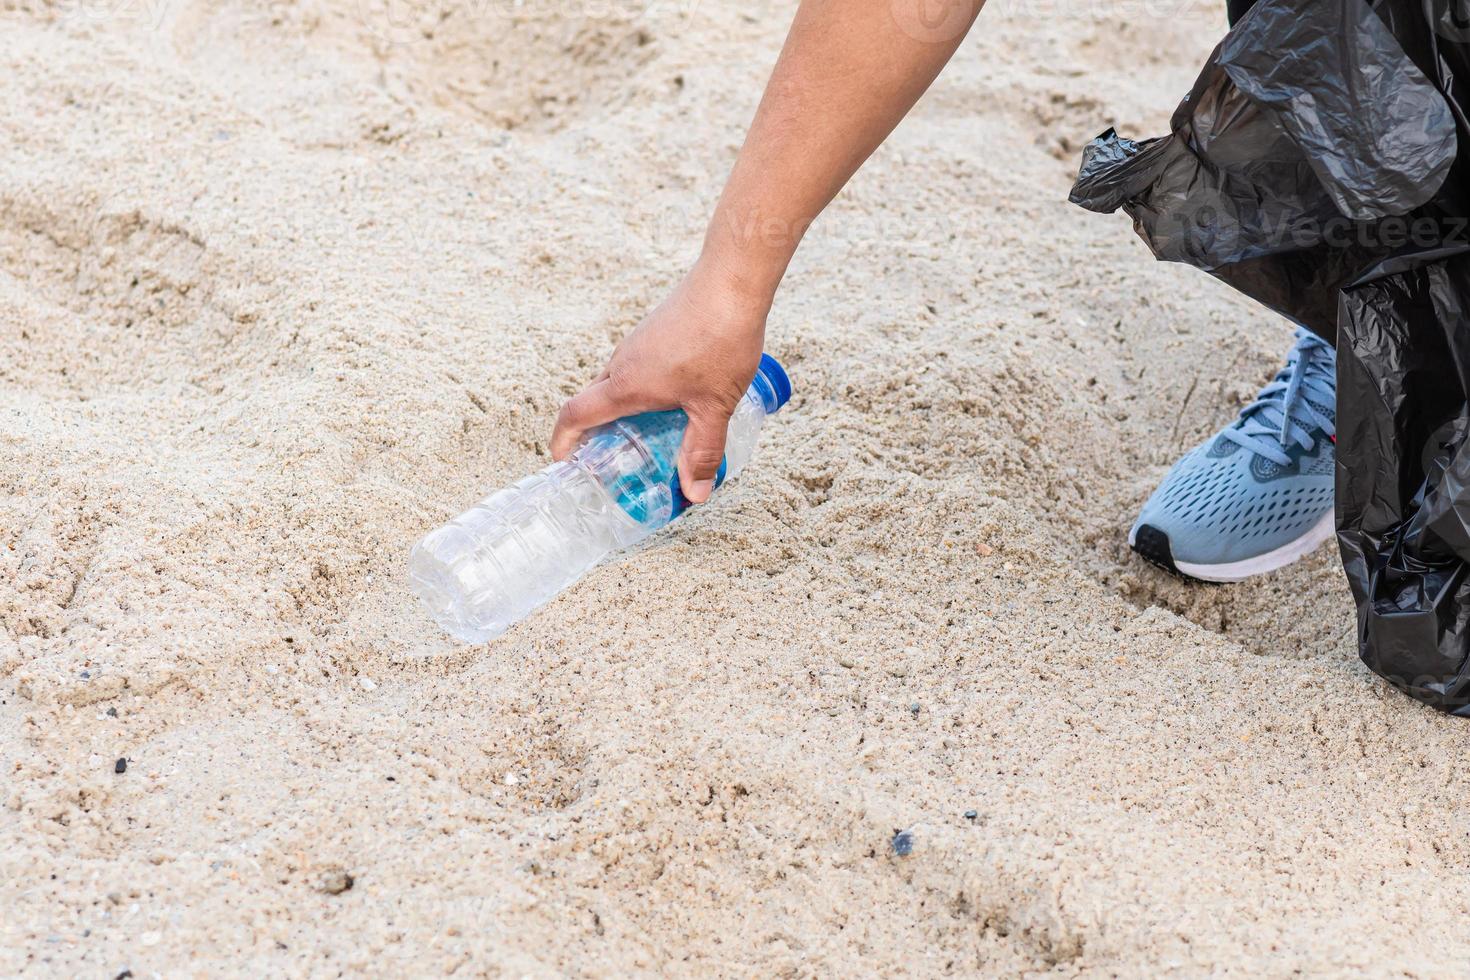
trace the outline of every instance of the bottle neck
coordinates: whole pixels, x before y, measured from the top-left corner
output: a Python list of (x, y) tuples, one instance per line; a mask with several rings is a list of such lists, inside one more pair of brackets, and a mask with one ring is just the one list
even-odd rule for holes
[(757, 371), (751, 383), (750, 390), (755, 396), (767, 415), (771, 415), (779, 410), (781, 403), (773, 385), (763, 372)]

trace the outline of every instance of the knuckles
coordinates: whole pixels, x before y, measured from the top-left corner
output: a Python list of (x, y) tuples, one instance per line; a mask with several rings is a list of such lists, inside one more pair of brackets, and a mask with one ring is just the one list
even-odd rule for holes
[(564, 429), (574, 425), (579, 410), (575, 398), (564, 403), (557, 414), (553, 436), (553, 441)]

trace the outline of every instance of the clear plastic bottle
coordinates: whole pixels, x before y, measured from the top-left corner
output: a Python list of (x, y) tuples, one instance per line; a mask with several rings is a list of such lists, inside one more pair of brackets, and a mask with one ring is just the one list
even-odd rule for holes
[[(676, 462), (688, 416), (680, 410), (633, 415), (593, 430), (572, 456), (486, 498), (454, 520), (426, 536), (409, 554), (409, 581), (433, 617), (446, 631), (467, 642), (483, 642), (496, 637), (579, 579), (610, 552), (633, 545), (680, 515), (687, 503), (679, 489)], [(739, 473), (752, 457), (762, 422), (786, 403), (792, 390), (785, 371), (775, 359), (763, 353), (756, 376), (732, 416), (716, 486)]]

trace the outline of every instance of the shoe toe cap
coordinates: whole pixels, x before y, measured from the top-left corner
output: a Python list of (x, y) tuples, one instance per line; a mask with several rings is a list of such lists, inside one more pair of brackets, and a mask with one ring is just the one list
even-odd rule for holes
[(1140, 556), (1151, 563), (1173, 574), (1181, 574), (1174, 560), (1170, 541), (1167, 533), (1149, 524), (1139, 523), (1130, 531), (1129, 542), (1133, 550)]

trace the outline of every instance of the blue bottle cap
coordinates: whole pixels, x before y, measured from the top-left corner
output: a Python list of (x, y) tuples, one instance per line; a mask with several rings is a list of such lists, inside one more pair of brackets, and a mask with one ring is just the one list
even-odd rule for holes
[(764, 379), (774, 397), (774, 402), (768, 402), (765, 407), (768, 413), (772, 414), (777, 411), (789, 401), (792, 391), (791, 382), (784, 368), (775, 358), (766, 353), (762, 353), (757, 371), (758, 379)]

